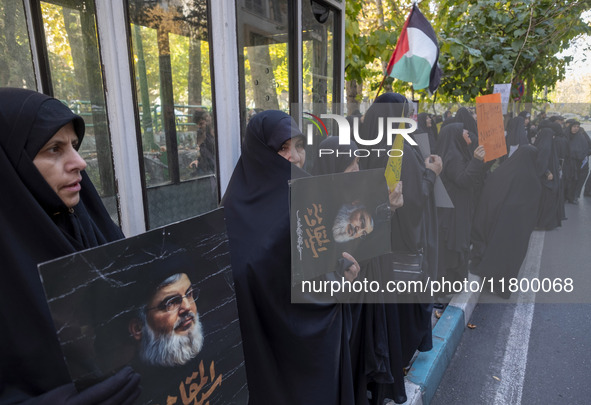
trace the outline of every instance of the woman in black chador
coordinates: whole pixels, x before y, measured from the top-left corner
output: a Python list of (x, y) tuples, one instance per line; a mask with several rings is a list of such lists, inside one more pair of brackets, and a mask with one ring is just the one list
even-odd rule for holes
[(2, 281), (0, 288), (0, 403), (61, 405), (74, 404), (106, 405), (131, 404), (139, 395), (139, 376), (128, 367), (102, 382), (79, 393), (71, 382), (49, 310), (36, 264), (99, 245), (124, 237), (109, 216), (84, 170), (86, 164), (77, 151), (84, 134), (84, 120), (72, 112), (58, 100), (36, 92), (22, 89), (2, 88), (0, 92), (0, 165), (2, 188), (6, 191), (0, 200), (0, 244), (2, 263)]
[[(388, 397), (399, 403), (406, 401), (403, 370), (398, 313), (392, 304), (382, 304), (366, 303), (362, 294), (356, 294), (349, 305), (352, 316), (352, 329), (350, 339), (350, 344), (355, 400), (355, 405), (379, 404), (383, 403), (384, 396), (388, 391)], [(340, 145), (338, 136), (331, 136), (321, 142), (319, 149), (328, 149), (341, 152), (321, 156), (316, 160), (313, 175), (324, 175), (359, 171), (359, 158), (354, 156), (357, 147), (353, 140), (350, 144)], [(375, 273), (374, 261), (379, 262), (379, 258), (362, 262), (359, 280), (380, 280), (379, 275)], [(390, 211), (402, 207), (402, 183), (399, 183), (394, 192), (390, 194)], [(371, 399), (368, 398), (368, 389), (371, 393)], [(397, 364), (392, 372), (392, 364)]]
[(577, 203), (586, 180), (589, 170), (589, 155), (591, 155), (591, 140), (587, 134), (580, 126), (580, 122), (576, 121), (571, 121), (565, 130), (569, 145), (569, 159), (570, 175), (566, 187), (566, 197), (569, 202), (573, 203)]
[(309, 175), (301, 169), (305, 161), (304, 138), (289, 115), (279, 111), (264, 111), (252, 117), (248, 124), (240, 158), (235, 168), (223, 202), (225, 209), (243, 344), (248, 385), (251, 405), (283, 404), (288, 405), (350, 405), (354, 403), (352, 375), (348, 344), (351, 318), (347, 305), (333, 303), (323, 304), (294, 304), (290, 303), (291, 289), (291, 267), (289, 193), (288, 182), (292, 176), (299, 177)]
[(534, 145), (538, 148), (538, 154), (536, 164), (536, 169), (542, 185), (542, 190), (536, 227), (545, 230), (551, 230), (561, 225), (563, 215), (560, 202), (560, 185), (559, 162), (556, 145), (554, 137), (559, 137), (562, 132), (562, 128), (558, 122), (552, 122), (545, 120), (540, 123), (538, 134)]
[[(437, 273), (437, 239), (436, 224), (437, 220), (433, 190), (435, 180), (441, 169), (441, 161), (438, 156), (431, 155), (423, 157), (419, 149), (404, 141), (401, 175), (403, 186), (404, 205), (391, 214), (392, 250), (423, 257), (421, 266), (425, 280), (430, 275), (433, 279)], [(402, 368), (407, 366), (416, 351), (429, 351), (432, 347), (432, 337), (431, 318), (433, 306), (430, 300), (422, 300), (416, 296), (417, 303), (384, 305), (385, 328), (372, 330), (374, 349), (365, 353), (374, 355), (366, 358), (366, 364), (371, 365), (372, 374), (370, 379), (376, 382), (372, 389), (374, 403), (381, 404), (384, 398), (389, 398), (400, 404), (406, 401)], [(405, 97), (397, 93), (385, 93), (378, 97), (364, 116), (363, 139), (367, 140), (376, 139), (379, 132), (380, 117), (385, 123), (388, 117), (398, 118), (407, 116), (410, 104)], [(385, 255), (366, 263), (366, 271), (392, 278), (394, 266), (394, 255)], [(366, 158), (361, 159), (360, 165), (362, 169), (385, 169), (389, 157), (383, 152), (379, 155), (375, 153)], [(391, 148), (384, 136), (380, 143), (372, 147), (384, 151)], [(374, 324), (379, 325), (376, 311)]]
[(529, 141), (527, 137), (525, 124), (525, 120), (521, 115), (516, 117), (512, 118), (508, 121), (506, 130), (507, 132), (505, 140), (507, 147), (507, 152), (510, 153), (511, 146), (516, 147), (523, 145), (528, 145)]
[(475, 209), (475, 191), (484, 171), (487, 167), (483, 162), (485, 152), (482, 145), (472, 148), (475, 142), (474, 138), (462, 123), (454, 123), (446, 126), (440, 131), (438, 147), (443, 163), (442, 180), (455, 208), (438, 208), (439, 254), (439, 276), (451, 281), (461, 280), (468, 276), (468, 259), (470, 244), (470, 235), (473, 216)]
[[(531, 145), (522, 145), (489, 176), (483, 190), (482, 197), (475, 215), (471, 234), (473, 246), (471, 252), (470, 271), (475, 274), (495, 279), (516, 277), (527, 253), (530, 236), (536, 224), (538, 206), (541, 193), (541, 183), (536, 171), (537, 149)], [(505, 296), (510, 294), (507, 290)]]
[(435, 149), (437, 145), (437, 130), (436, 125), (434, 121), (428, 113), (424, 112), (417, 115), (417, 129), (416, 133), (427, 133), (428, 135), (430, 149), (431, 153), (436, 153)]

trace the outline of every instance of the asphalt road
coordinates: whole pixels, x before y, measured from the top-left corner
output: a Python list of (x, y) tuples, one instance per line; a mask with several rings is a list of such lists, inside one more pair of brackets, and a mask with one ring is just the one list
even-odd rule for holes
[(467, 328), (438, 389), (430, 405), (549, 404), (591, 404), (591, 281), (591, 197), (581, 197), (579, 205), (566, 205), (568, 220), (564, 221), (562, 227), (548, 232), (535, 231), (531, 238), (528, 259), (532, 263), (533, 275), (542, 278), (573, 277), (573, 292), (569, 297), (538, 293), (533, 300), (531, 294), (521, 294), (517, 304), (496, 303), (478, 304), (473, 313), (470, 322), (475, 325), (474, 329)]

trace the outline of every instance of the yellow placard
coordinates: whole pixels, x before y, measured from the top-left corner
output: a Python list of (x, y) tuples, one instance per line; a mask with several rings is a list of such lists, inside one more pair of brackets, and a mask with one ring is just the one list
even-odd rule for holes
[[(390, 154), (387, 164), (385, 174), (386, 181), (388, 186), (389, 192), (393, 191), (400, 180), (401, 173), (402, 159), (402, 152), (404, 145), (404, 139), (401, 134), (397, 134), (392, 146), (392, 150), (398, 150), (395, 152)], [(396, 152), (400, 150), (400, 153)]]

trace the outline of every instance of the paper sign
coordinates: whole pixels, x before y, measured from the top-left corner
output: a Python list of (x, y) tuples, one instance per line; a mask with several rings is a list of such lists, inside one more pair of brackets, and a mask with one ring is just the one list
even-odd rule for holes
[(508, 157), (511, 157), (514, 152), (518, 149), (519, 145), (510, 145), (510, 149), (509, 152)]
[(501, 101), (503, 108), (503, 114), (506, 114), (508, 109), (508, 105), (510, 100), (511, 84), (509, 83), (507, 84), (495, 84), (493, 89), (493, 93), (500, 93), (501, 95)]
[[(391, 192), (393, 191), (400, 180), (402, 163), (402, 153), (398, 154), (399, 153), (392, 153), (388, 160), (385, 173), (386, 181), (388, 186), (388, 190)], [(401, 134), (397, 134), (392, 146), (392, 150), (398, 150), (402, 151), (404, 147), (404, 140)]]
[(484, 145), (485, 151), (484, 162), (492, 161), (507, 154), (506, 143), (504, 133), (504, 125), (501, 101), (501, 95), (498, 93), (476, 97), (476, 105), (478, 132), (478, 137), (479, 145)]

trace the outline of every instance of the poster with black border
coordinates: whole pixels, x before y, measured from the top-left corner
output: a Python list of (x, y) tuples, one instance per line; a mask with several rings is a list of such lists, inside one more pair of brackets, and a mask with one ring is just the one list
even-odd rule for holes
[(347, 252), (359, 262), (389, 252), (391, 248), (391, 238), (390, 211), (388, 201), (388, 190), (383, 168), (355, 172), (334, 174), (296, 179), (290, 182), (290, 213), (292, 256), (292, 285), (327, 274), (335, 273), (338, 279), (342, 275), (342, 253)]
[(218, 209), (203, 215), (152, 230), (140, 235), (77, 253), (39, 265), (39, 270), (62, 350), (72, 378), (79, 390), (104, 379), (128, 364), (141, 375), (142, 394), (136, 404), (170, 405), (183, 404), (246, 404), (248, 396), (240, 330), (223, 209)]

